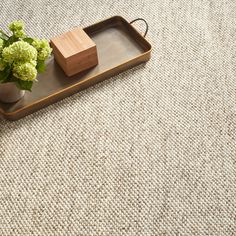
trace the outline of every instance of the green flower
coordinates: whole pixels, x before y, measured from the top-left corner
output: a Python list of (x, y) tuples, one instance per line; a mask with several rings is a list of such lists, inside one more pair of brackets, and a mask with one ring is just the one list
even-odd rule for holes
[(15, 64), (12, 71), (14, 76), (19, 79), (22, 80), (27, 81), (31, 81), (35, 80), (37, 75), (37, 71), (35, 67), (35, 66), (28, 62), (27, 62), (23, 64)]
[(15, 21), (11, 22), (8, 26), (9, 30), (12, 31), (14, 36), (18, 38), (24, 38), (26, 36), (24, 30), (24, 22), (20, 20), (19, 21)]
[(16, 31), (20, 30), (24, 30), (24, 22), (21, 20), (16, 21), (18, 20), (11, 22), (8, 26), (9, 30), (13, 32)]
[(4, 42), (0, 37), (0, 53), (1, 53), (3, 49)]
[(37, 63), (37, 61), (33, 60), (32, 59), (29, 63), (33, 66), (36, 67)]
[(14, 21), (8, 25), (9, 30), (13, 33), (9, 36), (0, 30), (0, 82), (10, 82), (14, 81), (19, 88), (23, 90), (27, 90), (31, 91), (32, 86), (34, 81), (36, 80), (37, 74), (44, 71), (46, 66), (45, 61), (51, 54), (52, 50), (47, 40), (32, 39), (32, 38), (26, 36), (24, 29), (24, 22), (20, 20), (18, 21)]
[(32, 46), (26, 42), (22, 41), (19, 41), (14, 43), (8, 47), (4, 48), (2, 52), (2, 56), (4, 61), (8, 63), (17, 62), (21, 61), (22, 62), (36, 61), (37, 57), (37, 50)]
[(25, 38), (26, 36), (25, 32), (22, 30), (18, 30), (20, 31), (15, 31), (14, 34), (17, 38)]
[(52, 51), (52, 50), (47, 40), (46, 39), (38, 40), (40, 39), (35, 39), (32, 44), (32, 46), (34, 46), (37, 50), (38, 54), (37, 55), (38, 60), (44, 61), (45, 60), (49, 57)]

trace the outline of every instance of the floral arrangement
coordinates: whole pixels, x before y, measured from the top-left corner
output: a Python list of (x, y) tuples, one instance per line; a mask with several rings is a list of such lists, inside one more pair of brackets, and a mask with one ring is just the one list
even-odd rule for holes
[(43, 39), (41, 40), (34, 38), (27, 37), (24, 30), (24, 21), (14, 21), (7, 26), (12, 33), (11, 37), (1, 30), (0, 31), (0, 83), (14, 82), (19, 89), (23, 90), (27, 90), (31, 91), (32, 86), (34, 81), (36, 81), (37, 73), (42, 73), (45, 69), (45, 61), (51, 54), (52, 50), (47, 40)]

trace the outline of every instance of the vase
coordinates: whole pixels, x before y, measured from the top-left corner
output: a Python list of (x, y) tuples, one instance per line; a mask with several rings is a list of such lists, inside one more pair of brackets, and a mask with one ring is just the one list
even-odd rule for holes
[(13, 103), (21, 99), (25, 94), (25, 90), (21, 90), (16, 86), (14, 82), (6, 82), (8, 83), (4, 83), (0, 84), (0, 101), (6, 103)]

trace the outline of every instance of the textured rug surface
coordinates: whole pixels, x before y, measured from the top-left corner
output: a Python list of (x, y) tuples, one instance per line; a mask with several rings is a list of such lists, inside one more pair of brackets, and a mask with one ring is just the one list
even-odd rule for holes
[[(235, 0), (140, 0), (133, 1), (121, 0), (65, 0), (50, 1), (46, 0), (1, 0), (0, 5), (0, 25), (3, 29), (11, 20), (22, 19), (26, 21), (28, 35), (49, 38), (79, 25), (84, 27), (114, 15), (121, 15), (129, 21), (141, 16), (148, 21), (150, 28), (147, 38), (153, 45), (152, 59), (146, 64), (139, 66), (61, 101), (16, 122), (0, 121), (0, 236), (52, 235), (67, 236), (160, 235), (236, 235), (236, 4)], [(138, 23), (134, 25), (141, 32), (145, 31), (143, 25)]]

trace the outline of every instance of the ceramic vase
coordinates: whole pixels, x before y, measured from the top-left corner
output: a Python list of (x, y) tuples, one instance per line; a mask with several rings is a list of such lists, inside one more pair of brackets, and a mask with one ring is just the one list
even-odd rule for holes
[(6, 82), (8, 83), (4, 83), (0, 84), (0, 102), (7, 103), (13, 103), (21, 99), (25, 94), (25, 90), (21, 90), (16, 86), (14, 82)]

